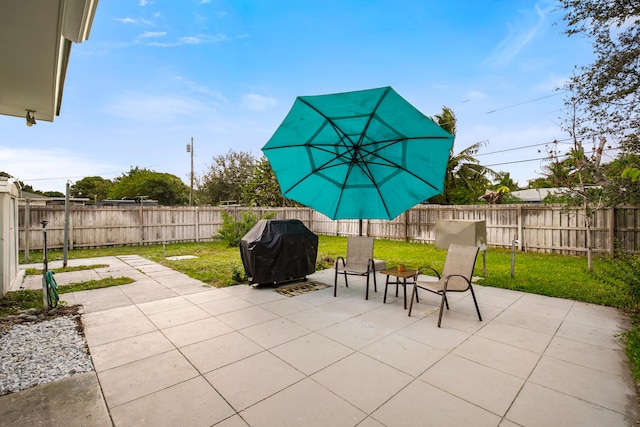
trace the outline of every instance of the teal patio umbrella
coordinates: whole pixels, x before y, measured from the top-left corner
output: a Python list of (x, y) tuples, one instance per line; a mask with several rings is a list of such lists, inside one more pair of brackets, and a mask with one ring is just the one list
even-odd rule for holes
[(298, 97), (284, 120), (262, 150), (268, 159), (279, 183), (283, 195), (322, 213), (332, 219), (392, 219), (417, 204), (443, 191), (445, 172), (454, 137), (418, 110), (389, 86), (375, 89), (324, 95)]

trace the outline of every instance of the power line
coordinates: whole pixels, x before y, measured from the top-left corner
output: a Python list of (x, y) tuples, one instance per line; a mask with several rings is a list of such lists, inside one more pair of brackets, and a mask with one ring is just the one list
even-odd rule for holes
[[(506, 162), (484, 165), (482, 166), (489, 167), (504, 165), (513, 164), (545, 160), (550, 160), (549, 156), (538, 158), (531, 159), (519, 160)], [(563, 154), (555, 156), (559, 159), (568, 157), (571, 154)], [(610, 149), (603, 149), (603, 153), (610, 151), (616, 151), (615, 147)], [(596, 151), (584, 152), (585, 156), (586, 155), (594, 154)]]
[(534, 144), (518, 147), (511, 148), (502, 150), (492, 151), (494, 152), (480, 153), (476, 154), (476, 157), (480, 156), (485, 155), (495, 154), (505, 152), (514, 151), (522, 149), (534, 147), (547, 145), (555, 143), (559, 143), (572, 140), (571, 138), (567, 138), (565, 139), (557, 140), (541, 143)]
[(557, 92), (557, 93), (545, 96), (514, 104), (499, 108), (485, 112), (485, 114), (491, 114), (495, 112), (516, 107), (541, 100), (557, 96), (563, 93), (561, 91)]

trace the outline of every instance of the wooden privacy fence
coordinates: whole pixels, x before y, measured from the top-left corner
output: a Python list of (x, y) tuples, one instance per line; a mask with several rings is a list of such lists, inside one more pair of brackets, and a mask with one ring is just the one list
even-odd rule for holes
[[(586, 237), (584, 215), (578, 210), (568, 211), (561, 205), (467, 205), (459, 206), (419, 205), (390, 221), (375, 220), (363, 221), (363, 234), (383, 239), (433, 243), (435, 239), (435, 225), (440, 220), (486, 220), (487, 246), (496, 247), (511, 247), (513, 240), (518, 240), (518, 247), (524, 251), (582, 254), (586, 252)], [(223, 222), (223, 210), (239, 220), (248, 207), (111, 207), (71, 206), (69, 212), (69, 249), (76, 248), (185, 242), (204, 242), (213, 240)], [(592, 238), (594, 251), (612, 253), (616, 245), (630, 253), (640, 253), (640, 205), (598, 209), (593, 217)], [(21, 251), (41, 250), (43, 246), (42, 220), (47, 220), (47, 239), (49, 248), (62, 248), (64, 240), (65, 211), (63, 206), (21, 206), (19, 214), (19, 247)], [(334, 221), (308, 208), (252, 208), (251, 212), (259, 216), (270, 213), (277, 219), (299, 219), (316, 234), (342, 236), (357, 235), (359, 230), (358, 220), (344, 220)]]

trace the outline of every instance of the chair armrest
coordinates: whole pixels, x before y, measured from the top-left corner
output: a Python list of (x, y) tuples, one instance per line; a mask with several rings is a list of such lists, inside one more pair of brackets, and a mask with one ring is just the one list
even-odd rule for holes
[(338, 269), (338, 265), (339, 261), (342, 261), (342, 266), (343, 268), (346, 267), (346, 262), (343, 256), (338, 256), (335, 261), (334, 268)]
[(471, 286), (471, 282), (466, 276), (458, 274), (452, 274), (447, 276), (446, 275), (444, 282), (444, 289), (446, 292), (448, 284), (448, 283), (451, 278), (455, 277), (459, 277), (463, 279), (467, 282), (467, 287)]
[(418, 268), (416, 275), (416, 277), (422, 274), (423, 274), (423, 270), (426, 269), (433, 271), (436, 275), (438, 279), (441, 279), (441, 275), (440, 274), (437, 270), (430, 266), (422, 266)]

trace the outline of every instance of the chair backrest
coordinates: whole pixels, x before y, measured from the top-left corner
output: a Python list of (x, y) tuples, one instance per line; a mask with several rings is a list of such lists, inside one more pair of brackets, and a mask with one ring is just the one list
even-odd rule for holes
[(374, 237), (358, 236), (349, 236), (346, 257), (347, 266), (352, 269), (355, 268), (367, 271), (369, 259), (373, 259), (374, 241)]
[[(479, 248), (475, 246), (460, 245), (451, 243), (449, 246), (442, 274), (442, 279), (450, 275), (460, 275), (466, 278), (470, 282), (472, 277)], [(468, 282), (460, 277), (454, 277), (448, 281), (447, 290), (458, 291), (462, 291), (468, 288)]]

